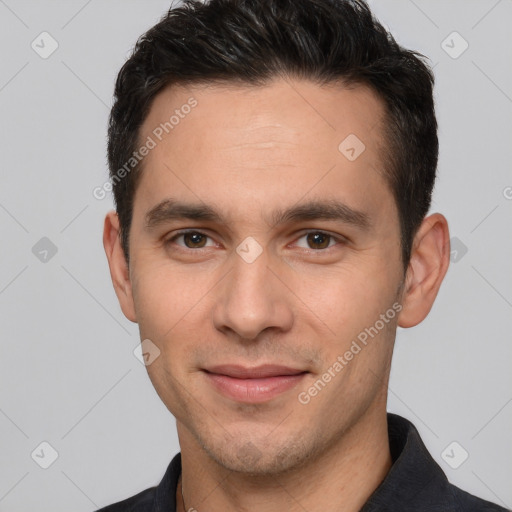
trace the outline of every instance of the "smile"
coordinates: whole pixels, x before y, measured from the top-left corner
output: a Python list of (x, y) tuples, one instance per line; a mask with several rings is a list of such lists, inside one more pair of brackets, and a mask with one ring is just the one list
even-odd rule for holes
[(234, 401), (246, 403), (261, 403), (266, 402), (295, 387), (304, 377), (309, 372), (282, 366), (268, 365), (250, 368), (234, 365), (225, 365), (204, 370), (205, 376), (214, 389)]

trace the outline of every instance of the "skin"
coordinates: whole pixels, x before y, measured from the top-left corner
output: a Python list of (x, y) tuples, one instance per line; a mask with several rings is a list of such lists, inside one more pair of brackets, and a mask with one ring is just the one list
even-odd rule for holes
[[(386, 417), (387, 386), (397, 325), (408, 328), (421, 322), (429, 313), (449, 264), (449, 233), (446, 219), (439, 212), (426, 217), (415, 236), (411, 260), (405, 273), (401, 259), (398, 211), (381, 169), (383, 104), (367, 87), (322, 87), (305, 80), (278, 78), (264, 87), (219, 86), (176, 87), (164, 89), (156, 98), (141, 131), (141, 141), (193, 95), (198, 105), (145, 157), (143, 175), (135, 195), (130, 240), (130, 266), (126, 263), (120, 243), (118, 218), (114, 210), (106, 215), (103, 239), (115, 290), (125, 317), (139, 324), (141, 339), (150, 339), (161, 353), (146, 369), (155, 389), (176, 420), (184, 469), (176, 494), (177, 508), (182, 511), (181, 485), (187, 510), (260, 512), (280, 510), (358, 511), (385, 477), (391, 466)], [(260, 404), (239, 403), (222, 395), (211, 385), (202, 368), (227, 363), (254, 366), (267, 363), (285, 365), (308, 372), (296, 387)], [(336, 199), (367, 215), (371, 225), (366, 231), (342, 221), (319, 219), (274, 225), (267, 220), (269, 212), (313, 200), (323, 201)], [(298, 393), (308, 390), (366, 328), (372, 326), (395, 303), (403, 309), (306, 405), (298, 401)], [(145, 229), (144, 215), (162, 200), (170, 198), (213, 206), (225, 217), (223, 222), (182, 219), (168, 221), (150, 230)], [(365, 150), (352, 162), (337, 147), (351, 132), (364, 142)], [(257, 241), (263, 252), (250, 264), (235, 251), (249, 235)], [(168, 241), (181, 229), (195, 229), (207, 237), (181, 237)], [(311, 240), (307, 233), (320, 231), (339, 238)]]

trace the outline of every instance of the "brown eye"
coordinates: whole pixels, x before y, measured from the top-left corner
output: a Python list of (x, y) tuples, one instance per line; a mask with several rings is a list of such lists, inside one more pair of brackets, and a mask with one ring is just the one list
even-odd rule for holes
[(176, 246), (184, 250), (189, 249), (200, 249), (210, 247), (214, 245), (211, 240), (209, 236), (201, 232), (195, 231), (182, 231), (177, 233), (166, 241), (165, 244), (168, 246)]
[(318, 232), (312, 232), (306, 235), (308, 244), (310, 248), (315, 249), (324, 249), (328, 247), (332, 237), (326, 233)]
[(206, 236), (200, 233), (196, 232), (190, 232), (182, 234), (184, 242), (186, 247), (191, 248), (201, 248), (205, 246), (207, 238)]

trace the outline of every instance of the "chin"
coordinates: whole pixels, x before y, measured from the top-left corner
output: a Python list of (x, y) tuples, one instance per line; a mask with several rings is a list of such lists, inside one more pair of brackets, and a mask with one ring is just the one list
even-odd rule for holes
[(201, 441), (201, 445), (209, 457), (221, 466), (230, 471), (251, 476), (276, 476), (291, 472), (299, 468), (309, 461), (314, 454), (320, 451), (318, 446), (307, 444), (307, 440), (299, 436), (300, 443), (290, 437), (279, 440), (273, 439), (271, 443), (266, 436), (259, 441), (245, 439), (241, 436), (237, 436), (234, 442), (235, 437), (227, 439), (221, 444)]

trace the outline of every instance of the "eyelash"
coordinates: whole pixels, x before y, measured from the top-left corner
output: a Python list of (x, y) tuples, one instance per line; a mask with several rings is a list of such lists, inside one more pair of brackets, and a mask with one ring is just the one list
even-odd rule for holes
[[(309, 230), (300, 236), (297, 240), (306, 237), (311, 234), (320, 234), (329, 238), (338, 243), (323, 249), (308, 249), (300, 248), (313, 253), (326, 253), (337, 245), (345, 245), (349, 242), (345, 237), (333, 235), (327, 232), (320, 230)], [(165, 241), (165, 245), (171, 245), (178, 238), (187, 234), (198, 234), (211, 239), (211, 237), (205, 233), (197, 230), (181, 230)], [(179, 250), (183, 250), (187, 252), (192, 251), (198, 252), (202, 249), (207, 249), (210, 247), (190, 248), (182, 246), (178, 246)]]

